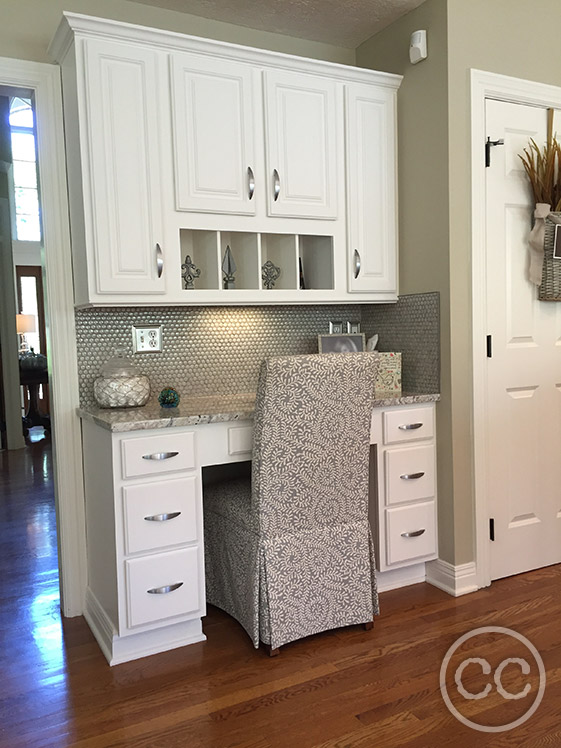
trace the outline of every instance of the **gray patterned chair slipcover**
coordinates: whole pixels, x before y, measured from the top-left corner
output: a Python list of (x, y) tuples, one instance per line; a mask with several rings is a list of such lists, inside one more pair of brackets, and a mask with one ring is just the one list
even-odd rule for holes
[(255, 411), (252, 480), (237, 480), (204, 488), (204, 516), (207, 601), (236, 617), (258, 648), (260, 639), (274, 649), (294, 640), (336, 627), (371, 622), (378, 609), (373, 543), (368, 518), (368, 487), (370, 422), (378, 355), (374, 353), (331, 354), (276, 357), (264, 361), (260, 374)]

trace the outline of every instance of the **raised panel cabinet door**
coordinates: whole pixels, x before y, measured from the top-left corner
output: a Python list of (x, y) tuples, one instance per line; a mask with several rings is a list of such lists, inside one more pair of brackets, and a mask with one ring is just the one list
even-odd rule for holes
[(175, 163), (176, 210), (243, 214), (255, 214), (255, 190), (263, 187), (263, 178), (259, 181), (255, 173), (252, 69), (247, 65), (185, 53), (171, 55)]
[(395, 92), (382, 87), (350, 83), (345, 86), (347, 179), (348, 261), (349, 292), (397, 292), (397, 268), (396, 129)]
[(95, 268), (96, 291), (100, 294), (156, 294), (165, 292), (164, 260), (159, 133), (158, 65), (163, 61), (156, 51), (136, 46), (102, 40), (88, 39), (84, 41), (86, 121), (88, 148), (88, 163), (91, 194), (91, 227)]
[(264, 75), (265, 109), (266, 181), (268, 213), (273, 216), (337, 219), (337, 129), (336, 83), (324, 78), (293, 72), (266, 70)]

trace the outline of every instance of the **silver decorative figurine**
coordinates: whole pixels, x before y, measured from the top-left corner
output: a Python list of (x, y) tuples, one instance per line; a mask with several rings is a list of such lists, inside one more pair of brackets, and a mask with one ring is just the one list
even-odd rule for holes
[(185, 262), (181, 267), (182, 271), (182, 277), (184, 281), (184, 286), (186, 290), (194, 289), (194, 280), (200, 277), (201, 273), (200, 269), (196, 267), (192, 260), (190, 255), (186, 255)]
[(273, 261), (267, 260), (262, 267), (262, 280), (264, 288), (268, 289), (272, 289), (277, 281), (281, 274), (281, 269), (273, 264)]
[(226, 248), (222, 264), (222, 270), (224, 277), (223, 283), (225, 289), (235, 289), (235, 273), (237, 268), (229, 244)]

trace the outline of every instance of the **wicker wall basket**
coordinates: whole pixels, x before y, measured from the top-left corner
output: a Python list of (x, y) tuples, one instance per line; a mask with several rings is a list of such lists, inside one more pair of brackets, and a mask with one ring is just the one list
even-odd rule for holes
[[(548, 218), (545, 221), (544, 254), (544, 258), (541, 284), (538, 289), (538, 299), (544, 301), (561, 301), (561, 259), (553, 259), (555, 228), (556, 224)], [(561, 217), (561, 212), (557, 212), (553, 215)]]

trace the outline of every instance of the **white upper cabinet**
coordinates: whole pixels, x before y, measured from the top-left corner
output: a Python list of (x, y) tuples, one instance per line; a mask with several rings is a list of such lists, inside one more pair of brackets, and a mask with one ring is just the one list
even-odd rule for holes
[[(294, 218), (333, 219), (337, 218), (337, 154), (336, 85), (333, 81), (306, 74), (275, 70), (263, 70), (263, 90), (254, 85), (254, 70), (247, 64), (187, 53), (171, 54), (174, 144), (175, 152), (176, 209), (182, 210), (252, 215), (256, 213), (257, 198), (266, 195), (267, 215)], [(258, 152), (265, 144), (266, 166)], [(255, 118), (262, 112), (264, 119)]]
[[(83, 196), (84, 231), (88, 254), (88, 300), (97, 296), (120, 294), (128, 296), (165, 293), (165, 276), (163, 272), (162, 231), (163, 224), (161, 196), (158, 89), (157, 67), (161, 62), (158, 53), (150, 49), (106, 40), (85, 39), (76, 60), (76, 75), (81, 84), (77, 91), (78, 122), (67, 119), (67, 128), (79, 128), (81, 160), (81, 170), (75, 162), (70, 165), (70, 189), (76, 188)], [(73, 223), (73, 242), (79, 242), (79, 225)]]
[(275, 70), (266, 70), (264, 76), (266, 134), (265, 142), (266, 147), (268, 214), (274, 216), (332, 219), (337, 218), (337, 150), (336, 85), (334, 81), (315, 76)]
[(345, 85), (346, 92), (347, 220), (348, 240), (349, 292), (397, 292), (397, 210), (396, 177), (397, 154), (396, 149), (396, 92), (376, 86), (351, 83)]
[(66, 12), (49, 50), (62, 69), (75, 296), (77, 305), (188, 305), (389, 302), (397, 300), (396, 96), (401, 77)]
[(254, 104), (252, 70), (248, 65), (185, 53), (171, 54), (175, 167), (176, 209), (181, 210), (240, 214), (255, 214), (255, 141), (253, 127)]

